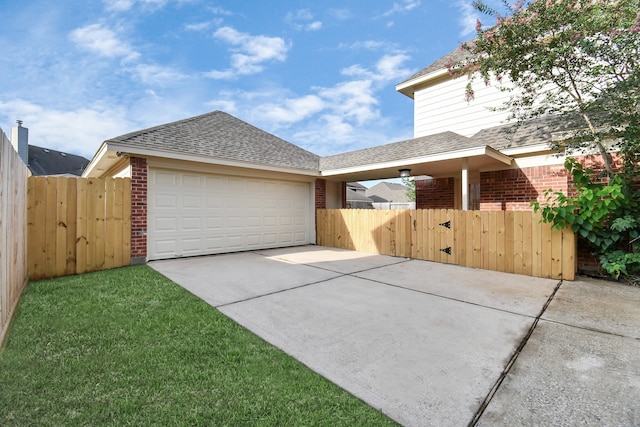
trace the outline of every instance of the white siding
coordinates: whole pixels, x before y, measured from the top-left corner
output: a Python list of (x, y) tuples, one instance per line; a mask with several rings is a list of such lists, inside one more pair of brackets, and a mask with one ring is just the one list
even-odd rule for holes
[(494, 86), (487, 86), (481, 81), (474, 82), (475, 99), (469, 102), (465, 101), (465, 88), (468, 82), (466, 78), (452, 79), (448, 78), (439, 82), (417, 90), (414, 95), (414, 138), (448, 131), (452, 131), (470, 137), (482, 129), (505, 124), (509, 113), (491, 111), (490, 107), (499, 107), (509, 98), (509, 94), (501, 91)]

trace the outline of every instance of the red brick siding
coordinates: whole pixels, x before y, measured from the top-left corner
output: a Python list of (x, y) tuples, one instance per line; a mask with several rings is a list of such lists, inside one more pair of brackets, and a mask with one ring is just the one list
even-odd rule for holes
[(315, 209), (326, 209), (326, 180), (322, 179), (315, 179)]
[(531, 210), (531, 202), (545, 200), (544, 192), (548, 189), (567, 192), (568, 186), (567, 172), (563, 165), (553, 165), (549, 166), (540, 166), (518, 169), (484, 172), (480, 173), (480, 210)]
[(453, 209), (455, 205), (455, 178), (439, 178), (428, 180), (419, 180), (415, 181), (416, 185), (416, 209)]
[(131, 254), (132, 258), (146, 258), (147, 254), (147, 211), (148, 171), (146, 159), (135, 157), (130, 157), (131, 171), (132, 196), (131, 245)]

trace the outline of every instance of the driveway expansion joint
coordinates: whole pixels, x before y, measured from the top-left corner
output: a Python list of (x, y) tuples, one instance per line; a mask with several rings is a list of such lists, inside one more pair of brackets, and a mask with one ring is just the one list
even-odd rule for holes
[(527, 333), (518, 346), (507, 363), (503, 371), (474, 416), (468, 425), (471, 427), (476, 426), (489, 404), (500, 387), (532, 335), (542, 317), (564, 281), (560, 280), (532, 324)]
[(299, 289), (327, 282), (333, 280), (337, 278), (346, 276), (346, 274), (339, 274), (338, 276), (314, 282), (304, 284), (266, 293), (243, 299), (213, 306), (216, 308), (216, 309), (258, 299), (265, 297), (287, 292), (288, 291)]

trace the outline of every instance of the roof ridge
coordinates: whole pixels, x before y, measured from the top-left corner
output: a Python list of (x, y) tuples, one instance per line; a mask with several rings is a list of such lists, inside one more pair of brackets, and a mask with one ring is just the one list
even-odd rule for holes
[(206, 116), (217, 114), (223, 114), (234, 117), (220, 110), (214, 110), (214, 111), (183, 119), (178, 120), (171, 122), (158, 125), (148, 128), (124, 134), (111, 138), (105, 141), (116, 142), (123, 142), (128, 139), (147, 134), (151, 133), (160, 129), (169, 127), (174, 126), (180, 124), (186, 123), (200, 119)]

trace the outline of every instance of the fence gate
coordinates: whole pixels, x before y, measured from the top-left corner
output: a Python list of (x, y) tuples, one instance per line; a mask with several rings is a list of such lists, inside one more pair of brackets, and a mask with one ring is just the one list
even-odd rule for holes
[(459, 255), (458, 244), (460, 243), (456, 237), (456, 231), (459, 225), (457, 216), (453, 210), (436, 209), (434, 210), (422, 210), (412, 211), (412, 258), (451, 264), (458, 264)]

